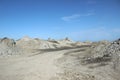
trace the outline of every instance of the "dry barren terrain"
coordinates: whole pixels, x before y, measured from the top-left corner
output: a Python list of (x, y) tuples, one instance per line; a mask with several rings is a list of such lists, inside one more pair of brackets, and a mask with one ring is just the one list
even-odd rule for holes
[[(60, 45), (61, 47), (61, 45), (64, 47), (45, 48), (46, 46), (49, 47), (46, 43), (45, 41), (44, 44), (44, 48), (40, 49), (34, 49), (28, 48), (30, 44), (29, 44), (27, 40), (27, 48), (23, 47), (25, 48), (20, 47), (16, 48), (17, 47), (15, 43), (13, 44), (14, 41), (10, 42), (12, 41), (8, 39), (4, 39), (4, 40), (5, 41), (1, 40), (0, 48), (1, 47), (0, 66), (0, 80), (118, 80), (120, 79), (119, 75), (120, 71), (119, 58), (119, 47), (120, 49), (119, 43), (118, 45), (119, 40), (112, 43), (106, 42), (85, 43), (80, 44), (80, 43), (71, 43), (71, 42), (67, 40), (69, 42), (62, 44), (59, 41), (59, 43), (56, 41), (52, 41), (52, 43), (46, 42), (50, 44), (49, 45), (53, 45), (53, 44), (57, 46)], [(16, 54), (11, 54), (17, 49), (19, 52)], [(113, 51), (114, 53), (114, 54), (112, 53)], [(22, 54), (18, 54), (19, 53), (21, 53)], [(67, 45), (65, 46), (62, 45)], [(22, 52), (24, 52), (24, 55), (23, 53)], [(71, 46), (72, 44), (72, 48)], [(7, 45), (7, 49), (6, 47)], [(2, 49), (3, 47), (3, 51)]]

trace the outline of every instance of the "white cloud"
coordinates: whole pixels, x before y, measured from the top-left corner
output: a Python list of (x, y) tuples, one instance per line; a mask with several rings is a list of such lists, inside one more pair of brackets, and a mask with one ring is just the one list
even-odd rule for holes
[(95, 14), (96, 13), (88, 13), (83, 16), (91, 16)]
[(89, 13), (85, 14), (74, 14), (70, 16), (65, 16), (61, 18), (62, 20), (66, 21), (70, 21), (80, 19), (80, 17), (86, 16), (90, 16), (95, 14), (93, 13)]
[(62, 17), (61, 19), (65, 21), (70, 21), (76, 19), (77, 19), (82, 15), (78, 14), (72, 14), (74, 15)]

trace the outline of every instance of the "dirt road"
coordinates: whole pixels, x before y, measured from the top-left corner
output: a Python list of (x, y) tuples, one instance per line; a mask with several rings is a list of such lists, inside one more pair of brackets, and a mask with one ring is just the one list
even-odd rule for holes
[(97, 64), (82, 65), (80, 62), (83, 56), (89, 53), (86, 53), (86, 50), (90, 47), (83, 47), (74, 49), (69, 48), (71, 49), (53, 50), (55, 51), (50, 50), (39, 52), (41, 51), (35, 51), (37, 52), (29, 55), (17, 56), (15, 56), (0, 58), (0, 80), (119, 80), (119, 76), (113, 75), (114, 71), (111, 70), (109, 66), (109, 65), (102, 66), (98, 66), (96, 67)]
[(60, 68), (58, 68), (55, 64), (56, 59), (60, 58), (62, 56), (61, 52), (58, 51), (57, 53), (55, 52), (48, 52), (41, 54), (28, 57), (29, 56), (23, 57), (12, 57), (5, 59), (5, 58), (0, 60), (0, 80), (50, 80), (51, 78), (56, 76), (56, 73), (59, 73), (61, 71)]

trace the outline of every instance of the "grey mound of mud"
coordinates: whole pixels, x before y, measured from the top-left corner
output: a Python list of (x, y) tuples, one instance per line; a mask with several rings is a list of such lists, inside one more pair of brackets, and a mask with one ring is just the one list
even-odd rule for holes
[(6, 37), (1, 39), (0, 40), (0, 54), (1, 56), (12, 55), (19, 55), (23, 53), (21, 48), (17, 46), (16, 47), (16, 42), (12, 39), (10, 39)]

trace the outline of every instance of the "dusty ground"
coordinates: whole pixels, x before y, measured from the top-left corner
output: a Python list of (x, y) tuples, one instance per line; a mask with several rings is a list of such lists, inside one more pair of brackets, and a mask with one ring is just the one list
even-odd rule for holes
[(85, 65), (81, 63), (82, 58), (86, 55), (89, 54), (87, 50), (89, 49), (89, 45), (88, 47), (72, 48), (52, 50), (45, 50), (41, 52), (39, 50), (35, 52), (34, 53), (29, 55), (5, 57), (0, 58), (0, 80), (119, 80), (119, 77), (115, 77), (119, 75), (115, 74), (114, 73), (110, 67), (110, 65), (104, 64), (105, 65), (99, 64), (91, 64)]
[(48, 80), (52, 77), (56, 76), (56, 72), (57, 73), (61, 70), (58, 67), (57, 68), (54, 62), (56, 61), (56, 58), (57, 60), (60, 56), (61, 58), (61, 53), (60, 55), (58, 51), (57, 54), (52, 52), (46, 53), (48, 52), (41, 54), (32, 56), (20, 57), (11, 57), (7, 59), (8, 58), (4, 59), (1, 59), (0, 62), (0, 80)]

